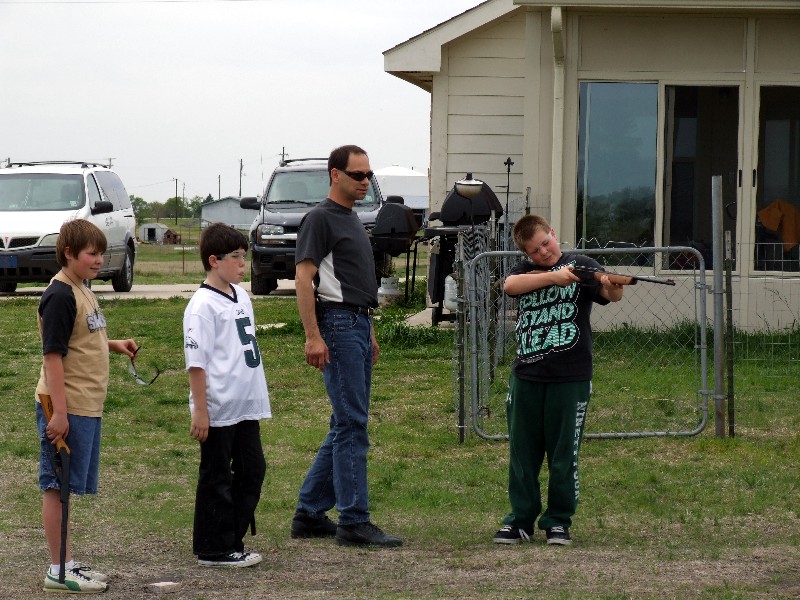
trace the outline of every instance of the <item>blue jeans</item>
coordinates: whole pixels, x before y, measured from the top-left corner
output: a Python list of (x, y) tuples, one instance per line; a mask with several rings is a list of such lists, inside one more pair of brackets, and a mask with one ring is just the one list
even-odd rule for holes
[[(102, 421), (102, 417), (89, 417), (67, 414), (70, 430), (65, 440), (70, 450), (70, 479), (69, 483), (70, 493), (76, 495), (97, 494), (98, 488)], [(47, 422), (40, 403), (36, 402), (36, 410), (37, 428), (40, 440), (39, 484), (41, 490), (60, 489), (61, 485), (55, 471), (56, 462), (60, 460), (53, 444), (47, 437), (45, 431)]]
[(371, 323), (369, 317), (340, 309), (323, 309), (318, 314), (318, 322), (321, 334), (329, 349), (330, 363), (325, 366), (323, 378), (332, 408), (329, 431), (321, 446), (299, 491), (299, 502), (297, 508), (313, 516), (320, 516), (335, 506), (339, 513), (339, 524), (345, 525), (370, 521), (367, 479), (367, 453), (369, 446), (367, 427), (372, 370), (373, 351), (371, 339)]

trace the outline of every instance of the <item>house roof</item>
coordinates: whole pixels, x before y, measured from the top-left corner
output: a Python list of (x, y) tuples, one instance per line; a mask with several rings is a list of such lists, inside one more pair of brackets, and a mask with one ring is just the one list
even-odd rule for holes
[(432, 77), (442, 71), (442, 47), (447, 44), (514, 11), (530, 7), (544, 9), (556, 6), (563, 9), (576, 8), (609, 9), (623, 10), (630, 9), (656, 9), (670, 11), (710, 10), (715, 11), (800, 11), (800, 2), (796, 0), (487, 0), (474, 7), (383, 52), (384, 58), (384, 71), (409, 82), (427, 91), (432, 91)]
[(449, 20), (423, 32), (396, 46), (383, 52), (385, 72), (389, 73), (416, 85), (427, 91), (431, 92), (433, 75), (441, 72), (442, 56), (442, 46), (459, 38), (492, 21), (518, 9), (511, 0), (487, 0)]

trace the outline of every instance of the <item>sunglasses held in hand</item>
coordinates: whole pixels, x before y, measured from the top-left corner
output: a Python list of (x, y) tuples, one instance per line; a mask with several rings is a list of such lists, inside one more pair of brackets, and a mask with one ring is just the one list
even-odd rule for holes
[(141, 377), (138, 373), (136, 367), (134, 363), (134, 359), (138, 353), (142, 346), (139, 346), (134, 353), (133, 357), (131, 357), (128, 368), (128, 371), (133, 377), (138, 384), (147, 386), (152, 384), (158, 377), (161, 372), (156, 366), (156, 372), (152, 379), (148, 380)]

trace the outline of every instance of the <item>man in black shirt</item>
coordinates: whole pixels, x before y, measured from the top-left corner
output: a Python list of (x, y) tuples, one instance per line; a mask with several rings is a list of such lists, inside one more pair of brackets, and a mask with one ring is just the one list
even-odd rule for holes
[[(373, 308), (377, 306), (377, 286), (370, 239), (352, 207), (368, 193), (372, 173), (366, 151), (353, 145), (334, 148), (327, 162), (331, 185), (328, 198), (310, 211), (303, 221), (298, 234), (296, 254), (296, 290), (298, 307), (306, 336), (305, 348), (306, 362), (321, 371), (332, 408), (329, 432), (322, 444), (300, 489), (298, 505), (292, 523), (291, 534), (294, 538), (335, 536), (339, 545), (401, 546), (402, 539), (387, 534), (370, 522), (367, 479), (368, 419), (372, 366), (377, 362), (379, 350), (370, 316)], [(324, 513), (335, 506), (339, 513), (338, 528)]]

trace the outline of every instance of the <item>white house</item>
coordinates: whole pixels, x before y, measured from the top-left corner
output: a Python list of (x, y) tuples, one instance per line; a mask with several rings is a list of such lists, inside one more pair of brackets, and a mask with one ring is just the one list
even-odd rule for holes
[[(650, 246), (692, 246), (700, 251), (711, 268), (711, 179), (722, 176), (723, 225), (733, 236), (739, 321), (743, 325), (762, 319), (782, 302), (795, 312), (780, 317), (785, 321), (800, 314), (800, 4), (793, 0), (489, 0), (384, 52), (384, 70), (431, 93), (430, 198), (435, 212), (454, 182), (470, 172), (497, 190), (507, 184), (507, 157), (513, 161), (508, 190), (514, 205), (548, 217), (566, 244), (626, 242)], [(659, 267), (680, 275), (680, 256)]]
[(239, 206), (240, 201), (240, 197), (227, 197), (205, 203), (201, 205), (201, 219), (210, 223), (217, 222), (225, 223), (239, 229), (248, 230), (258, 211), (243, 209)]

